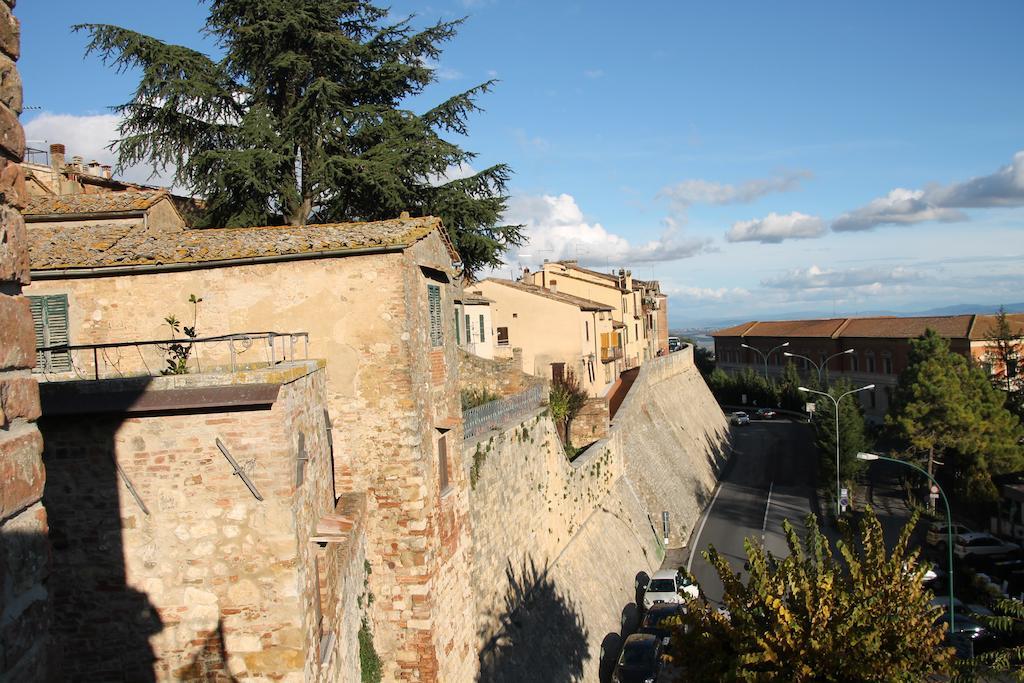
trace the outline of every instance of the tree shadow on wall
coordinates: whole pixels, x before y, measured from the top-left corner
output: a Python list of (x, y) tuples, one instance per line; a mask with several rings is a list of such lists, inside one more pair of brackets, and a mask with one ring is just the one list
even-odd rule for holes
[(223, 636), (223, 621), (219, 618), (216, 630), (203, 634), (197, 634), (197, 638), (203, 640), (199, 650), (189, 665), (175, 672), (176, 680), (187, 681), (201, 681), (205, 683), (236, 683), (237, 679), (228, 673), (227, 656)]
[(583, 681), (584, 663), (591, 658), (588, 648), (588, 632), (575, 605), (561, 593), (547, 574), (547, 567), (539, 571), (531, 558), (524, 562), (518, 577), (510, 562), (506, 570), (508, 586), (498, 627), (494, 632), (482, 634), (485, 644), (479, 655), (480, 665), (479, 681), (483, 683), (518, 683), (524, 681), (536, 683), (560, 683)]

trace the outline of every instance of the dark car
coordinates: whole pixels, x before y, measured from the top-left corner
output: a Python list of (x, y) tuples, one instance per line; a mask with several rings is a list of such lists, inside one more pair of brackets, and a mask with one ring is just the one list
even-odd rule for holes
[(777, 415), (776, 411), (766, 408), (761, 408), (756, 411), (754, 415), (755, 419), (766, 420), (770, 420), (774, 419)]
[(637, 633), (629, 636), (626, 640), (612, 676), (612, 683), (654, 683), (661, 669), (662, 642), (654, 635)]
[(685, 612), (685, 608), (682, 604), (666, 603), (657, 603), (648, 610), (639, 628), (639, 633), (652, 635), (661, 640), (666, 644), (664, 639), (670, 637), (673, 627), (670, 620), (681, 616)]

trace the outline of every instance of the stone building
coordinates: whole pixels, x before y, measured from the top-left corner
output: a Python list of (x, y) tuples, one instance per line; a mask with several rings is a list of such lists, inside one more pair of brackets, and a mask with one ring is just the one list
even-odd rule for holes
[(50, 229), (88, 225), (105, 226), (121, 228), (184, 229), (185, 221), (168, 192), (161, 190), (126, 190), (60, 195), (42, 195), (30, 198), (22, 212), (26, 223)]
[(604, 396), (618, 379), (617, 363), (621, 362), (622, 352), (618, 333), (613, 329), (612, 309), (609, 305), (526, 283), (490, 278), (477, 283), (476, 288), (494, 302), (492, 314), (499, 348), (521, 348), (524, 372), (551, 380), (571, 370), (590, 396)]
[(22, 87), (16, 64), (20, 51), (20, 26), (12, 11), (15, 0), (0, 1), (0, 680), (21, 681), (45, 680), (47, 676), (45, 640), (49, 621), (47, 515), (41, 501), (45, 479), (41, 456), (42, 440), (35, 422), (39, 415), (39, 396), (36, 382), (29, 372), (34, 363), (34, 341), (29, 303), (21, 291), (30, 282), (27, 239), (24, 224), (18, 210), (25, 205), (27, 195), (19, 165), (24, 153), (25, 139), (18, 117), (22, 109)]
[[(374, 607), (369, 613), (377, 646), (385, 663), (385, 680), (470, 680), (475, 670), (467, 518), (467, 474), (461, 462), (461, 411), (457, 381), (458, 347), (453, 343), (457, 256), (437, 218), (403, 218), (373, 223), (198, 230), (89, 223), (34, 223), (29, 226), (34, 281), (27, 291), (42, 312), (39, 340), (65, 338), (72, 348), (43, 353), (62, 357), (62, 364), (42, 363), (47, 380), (120, 376), (162, 367), (166, 355), (150, 345), (97, 350), (73, 348), (80, 345), (167, 339), (172, 332), (164, 319), (173, 314), (203, 338), (245, 331), (308, 331), (308, 356), (326, 360), (327, 421), (333, 437), (333, 484), (336, 495), (365, 493), (367, 510), (365, 529)], [(291, 361), (299, 352), (286, 336), (271, 345), (266, 342), (207, 344), (188, 360), (193, 372), (230, 363)]]

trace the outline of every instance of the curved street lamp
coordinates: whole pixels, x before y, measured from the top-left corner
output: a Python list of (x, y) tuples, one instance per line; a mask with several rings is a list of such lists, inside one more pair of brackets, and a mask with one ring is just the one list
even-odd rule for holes
[(861, 460), (867, 461), (882, 460), (901, 464), (911, 468), (925, 475), (938, 490), (942, 497), (946, 508), (947, 524), (948, 577), (949, 589), (949, 625), (951, 638), (954, 633), (954, 604), (953, 551), (952, 532), (951, 511), (948, 500), (943, 490), (934, 477), (922, 468), (909, 462), (876, 454), (860, 452), (856, 457)]
[(819, 381), (819, 386), (823, 386), (822, 371), (823, 369), (827, 368), (827, 365), (830, 360), (839, 356), (846, 355), (854, 353), (854, 349), (851, 348), (827, 357), (820, 365), (816, 363), (809, 357), (788, 352), (783, 352), (783, 355), (787, 357), (794, 357), (804, 359), (814, 366), (817, 372)]
[(871, 384), (860, 388), (851, 390), (842, 394), (837, 398), (828, 393), (807, 388), (802, 386), (797, 389), (802, 392), (817, 394), (829, 398), (835, 404), (836, 448), (836, 481), (837, 485), (836, 494), (837, 520), (841, 514), (840, 497), (841, 486), (840, 481), (840, 441), (839, 418), (839, 402), (845, 397), (861, 391), (874, 389), (875, 385)]
[(768, 359), (771, 354), (781, 348), (789, 346), (790, 342), (788, 341), (773, 348), (766, 354), (761, 351), (760, 350), (745, 343), (741, 343), (741, 347), (743, 347), (754, 351), (760, 355), (764, 359), (765, 373), (765, 379), (768, 380)]

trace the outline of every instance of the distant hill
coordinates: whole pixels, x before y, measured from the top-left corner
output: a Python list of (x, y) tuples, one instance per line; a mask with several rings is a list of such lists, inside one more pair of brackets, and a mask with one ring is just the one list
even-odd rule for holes
[[(840, 317), (896, 316), (903, 317), (946, 316), (968, 314), (993, 314), (999, 311), (1000, 304), (957, 304), (918, 311), (907, 312), (886, 310), (868, 310), (845, 314), (822, 311), (800, 311), (781, 314), (771, 314), (765, 313), (751, 316), (687, 321), (686, 330), (691, 333), (700, 330), (712, 331), (736, 325), (753, 320), (767, 321), (782, 320), (821, 319)], [(1024, 302), (1020, 303), (1002, 304), (1006, 311), (1012, 313), (1024, 312)], [(682, 330), (683, 326), (673, 324), (672, 328)]]

